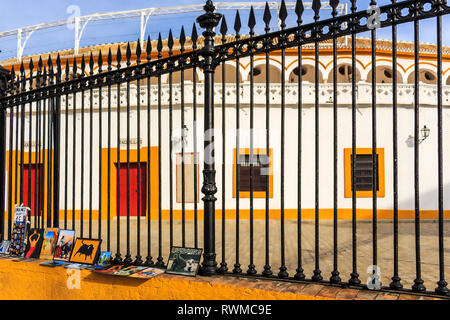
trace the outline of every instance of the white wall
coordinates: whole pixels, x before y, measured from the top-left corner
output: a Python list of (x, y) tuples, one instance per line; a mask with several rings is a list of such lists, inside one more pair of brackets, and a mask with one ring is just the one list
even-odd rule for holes
[[(72, 149), (73, 133), (73, 114), (69, 111), (68, 118), (69, 149), (67, 154), (68, 164), (68, 209), (72, 209), (72, 169), (73, 161), (77, 162), (76, 177), (76, 209), (80, 209), (81, 175), (81, 159), (84, 158), (84, 209), (88, 209), (89, 193), (89, 165), (93, 166), (93, 188), (92, 193), (93, 209), (98, 208), (98, 154), (99, 112), (94, 103), (93, 128), (93, 159), (89, 162), (89, 92), (85, 96), (85, 153), (81, 155), (81, 95), (77, 94), (77, 149), (74, 154)], [(420, 129), (425, 125), (431, 129), (430, 137), (420, 144), (420, 181), (421, 209), (437, 209), (437, 109), (434, 105), (434, 97), (430, 100), (426, 93), (429, 88), (424, 84), (420, 95), (426, 99), (420, 110)], [(406, 141), (414, 132), (414, 115), (411, 103), (413, 96), (412, 92), (398, 107), (398, 137), (399, 203), (400, 209), (414, 209), (414, 149), (408, 146)], [(333, 113), (332, 104), (322, 103), (320, 107), (320, 208), (333, 208)], [(295, 96), (296, 85), (291, 85), (286, 109), (285, 180), (285, 208), (296, 208), (297, 194), (297, 127), (298, 112)], [(315, 106), (306, 100), (302, 110), (303, 125), (302, 136), (302, 202), (304, 208), (314, 208), (315, 162)], [(378, 208), (391, 210), (393, 201), (392, 107), (380, 92), (378, 101), (382, 101), (377, 108), (377, 148), (385, 148), (386, 196), (378, 199)], [(338, 125), (338, 207), (351, 209), (351, 199), (344, 198), (344, 169), (343, 154), (344, 148), (351, 148), (351, 103), (346, 92), (339, 96)], [(280, 208), (280, 133), (281, 125), (279, 95), (270, 108), (271, 144), (274, 157), (274, 197), (270, 202), (271, 208)], [(235, 118), (235, 95), (227, 97), (226, 120), (227, 135), (226, 150), (226, 202), (228, 210), (235, 208), (235, 201), (232, 197), (232, 176)], [(372, 147), (372, 110), (370, 104), (370, 95), (362, 90), (371, 86), (362, 84), (358, 94), (359, 100), (357, 114), (357, 148), (368, 148)], [(162, 107), (162, 147), (162, 201), (164, 209), (169, 209), (169, 114), (167, 100)], [(221, 127), (222, 119), (220, 99), (215, 107), (216, 151), (217, 208), (221, 207), (221, 163), (222, 155)], [(449, 193), (450, 177), (446, 167), (450, 154), (450, 146), (447, 142), (449, 130), (450, 109), (446, 106), (444, 110), (444, 144), (444, 197), (446, 210), (450, 207), (450, 197), (445, 196)], [(255, 107), (255, 135), (254, 148), (265, 148), (265, 106), (259, 99)], [(248, 132), (250, 117), (248, 101), (248, 86), (244, 85), (240, 114), (241, 128), (241, 147), (250, 147)], [(185, 118), (188, 132), (186, 152), (193, 152), (193, 118), (192, 97), (186, 88)], [(197, 145), (200, 152), (200, 170), (202, 170), (203, 128), (203, 97), (199, 86), (197, 117)], [(151, 136), (151, 146), (158, 146), (157, 103), (156, 87), (152, 87)], [(63, 98), (61, 124), (61, 186), (65, 185), (65, 139), (66, 125), (65, 101)], [(147, 132), (146, 93), (143, 88), (141, 96), (141, 135), (143, 148), (148, 145)], [(113, 91), (111, 148), (117, 146), (117, 127), (116, 90)], [(137, 138), (137, 115), (135, 99), (131, 99), (130, 138)], [(120, 138), (126, 138), (126, 93), (122, 90)], [(103, 96), (102, 144), (105, 149), (107, 145), (107, 98)], [(175, 101), (173, 109), (173, 129), (180, 131), (180, 103)], [(372, 208), (372, 198), (357, 199), (358, 208)], [(254, 199), (255, 208), (264, 208), (264, 199)], [(173, 176), (173, 191), (175, 200), (176, 176), (174, 157)], [(248, 208), (250, 200), (242, 198), (240, 208)], [(36, 117), (33, 116), (32, 135), (35, 142)], [(61, 190), (60, 198), (61, 208), (64, 204), (64, 190)], [(305, 95), (312, 88), (306, 83), (303, 88)], [(27, 113), (25, 137), (28, 141), (28, 117)], [(179, 143), (174, 143), (174, 151), (179, 152)], [(174, 203), (174, 209), (181, 209), (181, 204)], [(187, 204), (185, 209), (192, 209), (194, 204)], [(325, 94), (320, 101), (329, 101)], [(201, 172), (199, 184), (201, 190), (202, 176)], [(98, 96), (94, 93), (94, 101), (98, 101)], [(69, 98), (69, 110), (73, 103)], [(9, 135), (6, 142), (9, 150)], [(216, 85), (216, 92), (222, 86)], [(200, 200), (199, 209), (203, 208)], [(8, 118), (8, 134), (10, 134)]]

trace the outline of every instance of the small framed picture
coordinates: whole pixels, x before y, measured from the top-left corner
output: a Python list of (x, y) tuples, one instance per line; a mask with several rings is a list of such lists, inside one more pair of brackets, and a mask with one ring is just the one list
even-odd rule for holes
[(131, 275), (129, 276), (132, 278), (145, 279), (149, 279), (158, 275), (164, 273), (164, 271), (163, 269), (153, 268), (147, 268), (143, 270), (138, 272)]
[(192, 276), (196, 276), (200, 262), (202, 251), (204, 249), (192, 248), (188, 248), (178, 247), (172, 246), (169, 258), (167, 265), (166, 273), (183, 275)]
[(53, 259), (53, 260), (58, 261), (63, 261), (68, 262), (73, 248), (75, 237), (75, 231), (73, 230), (60, 230), (59, 233), (58, 238), (54, 252)]
[(67, 262), (61, 261), (47, 261), (39, 264), (42, 266), (46, 266), (50, 267), (63, 266), (66, 264), (67, 264)]
[(8, 254), (9, 252), (10, 240), (3, 240), (0, 245), (0, 254)]
[(147, 267), (141, 266), (127, 266), (129, 267), (122, 268), (122, 269), (115, 272), (114, 271), (114, 275), (121, 276), (129, 276), (142, 270), (147, 269)]
[(96, 266), (103, 267), (108, 266), (111, 264), (112, 260), (112, 256), (111, 252), (106, 251), (102, 251), (100, 255), (97, 263)]
[(94, 272), (102, 274), (112, 275), (113, 274), (117, 271), (118, 271), (125, 267), (122, 265), (116, 265), (112, 266), (102, 270), (94, 270)]
[(43, 242), (41, 251), (40, 256), (41, 259), (46, 259), (50, 260), (54, 258), (53, 257), (56, 245), (58, 239), (58, 235), (59, 229), (57, 228), (46, 228), (44, 232), (43, 238)]
[(96, 263), (99, 257), (100, 253), (100, 248), (102, 240), (101, 239), (97, 239), (77, 238), (74, 245), (71, 256), (69, 260), (72, 263), (76, 263), (92, 265)]
[(63, 267), (67, 269), (77, 269), (79, 270), (86, 269), (91, 266), (87, 264), (71, 263), (69, 263), (63, 266)]

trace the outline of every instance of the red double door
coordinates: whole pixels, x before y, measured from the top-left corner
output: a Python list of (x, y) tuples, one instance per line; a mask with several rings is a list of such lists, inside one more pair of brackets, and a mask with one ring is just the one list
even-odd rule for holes
[[(140, 208), (140, 216), (146, 216), (146, 211), (147, 195), (146, 191), (147, 181), (147, 168), (146, 163), (141, 163), (139, 172), (137, 163), (130, 163), (129, 168), (129, 203), (127, 204), (127, 163), (120, 163), (119, 177), (120, 189), (117, 190), (118, 195), (117, 199), (120, 199), (120, 216), (127, 216), (127, 207), (129, 207), (129, 212), (130, 216), (138, 216), (138, 208)], [(140, 192), (139, 207), (138, 204), (138, 190)], [(138, 175), (139, 176), (139, 185), (138, 183)], [(140, 185), (140, 188), (137, 187)]]
[(24, 164), (23, 167), (23, 204), (31, 209), (31, 216), (38, 215), (38, 207), (40, 202), (40, 198), (42, 194), (41, 188), (42, 186), (39, 180), (43, 178), (41, 174), (44, 174), (43, 165), (41, 164), (30, 164), (32, 165)]

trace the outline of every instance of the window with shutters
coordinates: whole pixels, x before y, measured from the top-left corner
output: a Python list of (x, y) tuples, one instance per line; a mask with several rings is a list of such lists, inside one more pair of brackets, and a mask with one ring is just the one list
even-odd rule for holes
[[(355, 185), (355, 191), (372, 191), (374, 187), (374, 168), (373, 155), (360, 154), (356, 154), (355, 159), (354, 171), (355, 179), (351, 181), (353, 191), (353, 182)], [(376, 173), (375, 178), (376, 190), (379, 190), (378, 176)], [(375, 164), (378, 168), (378, 154), (375, 157)], [(351, 157), (351, 161), (353, 164), (353, 157)]]
[[(272, 152), (270, 148), (268, 154), (265, 148), (255, 148), (253, 151), (253, 156), (251, 160), (250, 149), (248, 148), (241, 148), (239, 154), (239, 161), (236, 161), (236, 149), (234, 149), (233, 181), (233, 196), (235, 199), (236, 195), (237, 187), (239, 187), (239, 198), (249, 198), (251, 189), (251, 169), (253, 165), (253, 194), (254, 198), (265, 198), (268, 191), (270, 199), (273, 197)], [(239, 172), (238, 176), (239, 180), (237, 184), (237, 171)]]
[[(356, 151), (354, 168), (355, 180), (352, 179), (352, 168), (353, 160), (351, 148), (346, 148), (344, 151), (345, 162), (344, 160), (345, 170), (345, 197), (348, 198), (352, 197), (353, 180), (355, 184), (356, 197), (362, 198), (367, 197), (372, 197), (374, 183), (377, 193), (377, 197), (385, 197), (385, 180), (384, 157), (384, 148), (378, 148), (374, 160), (372, 153), (372, 148), (357, 148)], [(376, 170), (374, 176), (374, 162), (375, 160), (375, 166)]]

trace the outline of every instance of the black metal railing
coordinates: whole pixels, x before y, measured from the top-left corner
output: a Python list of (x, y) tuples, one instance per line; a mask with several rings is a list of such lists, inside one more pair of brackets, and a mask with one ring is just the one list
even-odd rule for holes
[[(257, 20), (253, 9), (249, 12), (248, 36), (241, 36), (242, 22), (238, 11), (234, 23), (234, 39), (230, 40), (225, 17), (215, 11), (212, 1), (208, 0), (197, 23), (205, 31), (199, 39), (195, 22), (189, 39), (183, 28), (177, 40), (170, 31), (167, 41), (147, 39), (144, 50), (139, 41), (102, 52), (65, 59), (65, 65), (60, 56), (21, 63), (19, 71), (1, 69), (0, 126), (0, 232), (10, 239), (14, 206), (24, 204), (29, 207), (32, 226), (71, 228), (80, 236), (104, 239), (103, 248), (115, 253), (114, 263), (165, 266), (164, 258), (172, 245), (204, 247), (204, 255), (200, 271), (202, 275), (234, 274), (367, 287), (360, 277), (362, 255), (374, 268), (367, 284), (379, 285), (377, 268), (387, 257), (380, 255), (380, 230), (386, 227), (379, 222), (379, 133), (383, 128), (377, 117), (377, 28), (392, 29), (392, 231), (392, 255), (383, 273), (393, 272), (392, 282), (380, 288), (405, 291), (401, 272), (414, 276), (411, 291), (433, 293), (424, 287), (421, 258), (430, 253), (422, 251), (419, 165), (420, 121), (419, 25), (422, 19), (436, 19), (437, 115), (437, 153), (431, 155), (438, 163), (437, 230), (438, 280), (435, 294), (448, 295), (445, 268), (443, 109), (443, 78), (442, 17), (450, 13), (448, 2), (434, 0), (394, 1), (380, 7), (375, 0), (369, 4), (378, 10), (379, 24), (368, 23), (373, 11), (357, 9), (356, 1), (351, 1), (351, 14), (337, 16), (338, 1), (329, 1), (332, 11), (331, 18), (321, 19), (321, 1), (312, 1), (313, 21), (304, 25), (304, 3), (299, 0), (295, 9), (297, 26), (286, 28), (288, 14), (284, 0), (278, 13), (279, 30), (271, 32), (272, 13), (267, 4), (263, 17), (265, 33), (256, 35)], [(368, 31), (371, 39), (371, 160), (371, 191), (370, 226), (358, 221), (357, 188), (355, 167), (357, 152), (357, 77), (352, 75), (350, 108), (351, 128), (351, 205), (349, 227), (344, 230), (340, 218), (340, 145), (341, 119), (338, 96), (338, 39), (351, 37), (351, 71), (357, 73), (357, 35)], [(398, 123), (397, 26), (406, 23), (414, 25), (414, 173), (414, 272), (404, 271), (400, 257)], [(320, 74), (321, 43), (331, 40), (333, 73), (331, 154), (324, 154), (320, 132), (323, 125), (321, 117)], [(302, 77), (305, 48), (312, 44), (314, 67), (314, 101), (309, 118), (305, 121), (304, 83)], [(286, 53), (291, 48), (295, 49), (297, 69), (296, 101), (294, 110), (286, 101)], [(326, 196), (322, 177), (332, 172), (332, 224), (323, 231), (321, 199)], [(265, 61), (265, 103), (255, 103), (256, 59)], [(279, 101), (272, 89), (271, 53), (279, 54), (281, 87)], [(243, 61), (249, 64), (249, 92), (245, 92), (240, 68)], [(306, 211), (304, 192), (308, 188), (314, 189), (314, 209)], [(276, 172), (260, 177), (261, 169), (273, 170), (271, 157), (276, 157)], [(263, 141), (257, 140), (254, 135), (257, 128), (264, 129)], [(321, 159), (326, 159), (331, 169), (323, 174)], [(231, 139), (226, 136), (233, 121), (236, 135)], [(312, 171), (314, 188), (303, 182)], [(221, 160), (220, 179), (216, 185), (216, 166)], [(305, 167), (305, 153), (312, 159), (311, 169)], [(333, 260), (325, 260), (328, 240)], [(344, 256), (341, 238), (349, 242)], [(221, 210), (216, 210), (216, 195), (220, 196)], [(234, 92), (230, 97), (226, 84), (233, 84)], [(313, 225), (308, 224), (307, 212), (312, 213)], [(246, 93), (249, 97), (248, 106), (241, 102)], [(243, 257), (249, 261), (247, 271), (242, 265)], [(304, 129), (309, 126), (313, 133), (305, 136)], [(305, 145), (306, 138), (312, 141), (312, 149)], [(249, 130), (248, 138), (241, 133), (245, 127)], [(236, 162), (228, 163), (230, 151)], [(200, 183), (203, 203), (198, 201)], [(219, 37), (214, 31), (221, 21)], [(220, 127), (220, 134), (214, 134), (215, 125)], [(198, 128), (205, 133), (199, 141)], [(201, 126), (197, 121), (202, 114), (204, 118)], [(248, 170), (241, 161), (241, 154), (245, 159)], [(364, 235), (358, 234), (358, 227), (363, 228)], [(254, 216), (261, 214), (262, 224)], [(216, 231), (216, 219), (222, 223)], [(271, 191), (280, 202), (273, 201)], [(220, 122), (213, 116), (217, 110)]]

